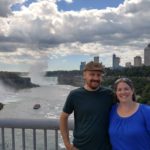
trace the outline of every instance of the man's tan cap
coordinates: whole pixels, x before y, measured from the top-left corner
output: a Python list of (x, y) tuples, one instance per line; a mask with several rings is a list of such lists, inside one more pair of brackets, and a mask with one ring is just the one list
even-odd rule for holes
[(86, 64), (83, 70), (84, 71), (99, 71), (103, 73), (104, 73), (104, 69), (101, 63), (93, 62), (95, 61), (90, 61), (90, 62)]

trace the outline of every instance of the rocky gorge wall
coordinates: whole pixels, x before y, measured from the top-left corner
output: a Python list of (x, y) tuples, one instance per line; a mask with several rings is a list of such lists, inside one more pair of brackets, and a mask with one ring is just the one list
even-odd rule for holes
[(31, 79), (27, 77), (20, 77), (17, 73), (7, 72), (0, 72), (0, 79), (1, 83), (5, 85), (6, 86), (8, 86), (12, 88), (20, 90), (18, 89), (28, 88), (36, 87), (40, 86), (32, 83), (31, 84)]

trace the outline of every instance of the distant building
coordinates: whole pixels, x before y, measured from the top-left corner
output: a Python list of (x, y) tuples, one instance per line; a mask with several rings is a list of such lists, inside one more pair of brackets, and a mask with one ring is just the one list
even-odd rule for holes
[(83, 70), (86, 64), (86, 62), (81, 62), (80, 67), (80, 71), (84, 71)]
[(134, 57), (134, 65), (135, 67), (139, 67), (142, 66), (142, 60), (141, 56), (138, 56)]
[(126, 62), (125, 67), (130, 68), (132, 67), (131, 62)]
[(99, 63), (99, 56), (95, 56), (94, 58), (94, 62)]
[(119, 69), (120, 67), (119, 63), (120, 65), (120, 58), (118, 56), (117, 58), (115, 54), (113, 54), (113, 69)]
[(144, 65), (146, 66), (150, 66), (150, 44), (148, 44), (148, 45), (144, 50)]

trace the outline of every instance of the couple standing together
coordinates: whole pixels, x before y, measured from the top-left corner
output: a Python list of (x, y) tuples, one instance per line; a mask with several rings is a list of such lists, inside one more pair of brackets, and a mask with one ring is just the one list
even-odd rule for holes
[[(110, 90), (101, 86), (102, 77), (103, 73), (103, 67), (100, 63), (90, 62), (84, 67), (83, 77), (85, 81), (84, 87), (79, 88), (71, 91), (67, 98), (60, 117), (60, 128), (62, 136), (65, 146), (67, 150), (150, 150), (150, 107), (143, 104), (137, 104), (132, 81), (126, 78), (121, 78), (116, 81), (114, 85), (114, 93)], [(68, 116), (74, 111), (74, 120), (73, 143), (72, 145), (69, 138), (68, 121)]]

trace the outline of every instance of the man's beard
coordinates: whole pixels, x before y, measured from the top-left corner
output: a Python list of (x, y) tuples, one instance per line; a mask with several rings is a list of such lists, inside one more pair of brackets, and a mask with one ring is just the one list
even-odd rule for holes
[[(99, 88), (101, 82), (99, 81), (101, 80), (91, 80), (88, 82), (86, 82), (88, 87), (94, 90), (98, 88)], [(96, 85), (93, 85), (94, 82), (94, 84), (97, 83)]]

